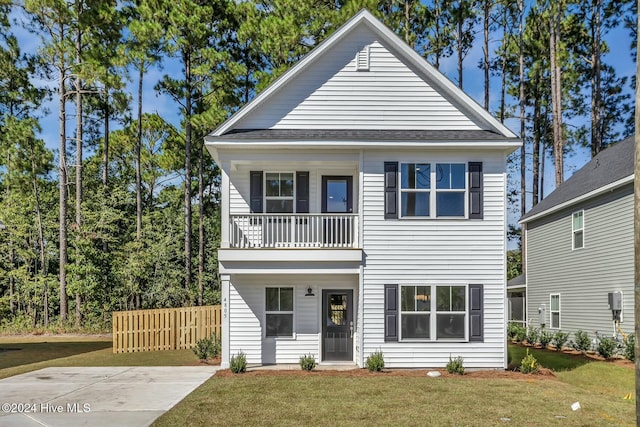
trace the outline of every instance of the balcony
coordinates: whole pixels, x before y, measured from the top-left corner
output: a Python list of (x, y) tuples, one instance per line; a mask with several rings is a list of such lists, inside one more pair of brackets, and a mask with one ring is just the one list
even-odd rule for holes
[(229, 247), (239, 249), (260, 249), (264, 248), (281, 249), (298, 249), (309, 248), (332, 249), (355, 249), (359, 247), (358, 224), (358, 214), (248, 214), (246, 215), (230, 215), (229, 228)]

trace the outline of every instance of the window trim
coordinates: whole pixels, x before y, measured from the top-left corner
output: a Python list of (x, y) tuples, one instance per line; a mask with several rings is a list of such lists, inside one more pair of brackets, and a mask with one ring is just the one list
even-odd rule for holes
[[(264, 213), (273, 215), (277, 215), (281, 214), (283, 215), (296, 213), (297, 209), (296, 202), (296, 192), (297, 188), (296, 171), (283, 171), (279, 170), (271, 171), (264, 171), (263, 176), (263, 199)], [(293, 183), (292, 192), (292, 196), (267, 196), (267, 174), (278, 174), (280, 180), (280, 175), (285, 174), (291, 174)], [(268, 212), (267, 202), (270, 200), (273, 201), (288, 200), (292, 200), (292, 212), (282, 212), (278, 213), (272, 212)]]
[[(469, 196), (470, 192), (469, 177), (469, 167), (468, 163), (456, 161), (419, 161), (400, 161), (398, 169), (399, 180), (398, 215), (398, 219), (415, 220), (425, 219), (452, 220), (469, 219)], [(437, 164), (458, 165), (464, 166), (464, 189), (437, 189)], [(421, 189), (417, 188), (402, 188), (403, 177), (402, 172), (404, 165), (412, 165), (429, 165), (430, 169), (430, 187)], [(463, 193), (464, 214), (460, 216), (437, 216), (437, 196), (442, 193)], [(403, 215), (403, 208), (402, 201), (404, 193), (429, 193), (429, 216), (413, 216)]]
[[(585, 245), (585, 220), (584, 209), (577, 211), (572, 213), (571, 217), (572, 233), (572, 250), (584, 249)], [(575, 228), (575, 217), (580, 213), (582, 220), (582, 227), (578, 229)], [(581, 231), (582, 235), (582, 246), (576, 247), (575, 242), (576, 244), (576, 233)]]
[[(295, 296), (296, 288), (293, 286), (266, 286), (264, 289), (264, 305), (263, 303), (264, 311), (264, 338), (277, 339), (292, 339), (296, 336), (295, 325)], [(267, 335), (267, 316), (272, 314), (279, 315), (291, 315), (292, 321), (292, 335)], [(267, 310), (267, 298), (266, 294), (268, 289), (278, 289), (278, 308), (280, 309), (281, 302), (280, 297), (280, 293), (282, 289), (292, 289), (292, 311), (281, 311), (283, 310), (273, 311)]]
[[(549, 323), (549, 329), (561, 329), (561, 293), (552, 293), (549, 297), (549, 314), (550, 318)], [(558, 298), (558, 310), (553, 310), (553, 306), (552, 302), (554, 296)], [(553, 325), (553, 316), (554, 312), (558, 314), (558, 325), (556, 326)]]
[[(398, 342), (426, 342), (448, 342), (465, 343), (470, 342), (470, 329), (469, 325), (470, 307), (469, 283), (463, 283), (457, 282), (453, 283), (441, 282), (436, 283), (432, 282), (422, 282), (418, 283), (404, 283), (398, 285), (398, 326)], [(428, 312), (423, 312), (411, 311), (407, 312), (402, 310), (402, 303), (401, 299), (403, 287), (418, 287), (420, 286), (429, 287), (431, 292), (430, 309)], [(465, 312), (452, 311), (437, 311), (437, 287), (464, 287), (465, 291)], [(437, 314), (445, 314), (449, 313), (456, 314), (464, 314), (464, 338), (437, 338)], [(429, 334), (430, 338), (402, 338), (402, 318), (403, 314), (417, 314), (424, 313), (429, 315)]]

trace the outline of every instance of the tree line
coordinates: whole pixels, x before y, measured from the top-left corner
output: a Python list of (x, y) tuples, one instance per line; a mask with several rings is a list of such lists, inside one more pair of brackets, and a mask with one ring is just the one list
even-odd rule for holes
[[(0, 319), (32, 326), (73, 323), (77, 326), (108, 324), (112, 310), (218, 303), (219, 297), (216, 251), (220, 236), (219, 171), (202, 143), (206, 135), (362, 8), (367, 8), (437, 68), (453, 62), (456, 70), (449, 76), (463, 91), (471, 86), (464, 79), (466, 69), (478, 69), (482, 76), (483, 98), (479, 101), (501, 121), (514, 120), (526, 144), (512, 159), (518, 188), (511, 195), (523, 213), (542, 198), (545, 157), (552, 156), (557, 186), (563, 179), (563, 159), (573, 145), (589, 147), (592, 156), (632, 129), (631, 80), (606, 62), (606, 34), (618, 26), (627, 27), (630, 56), (635, 42), (635, 2), (606, 0), (433, 0), (429, 1), (393, 0), (126, 0), (0, 0)], [(154, 100), (145, 99), (145, 85), (168, 97), (180, 119), (178, 125), (156, 113), (146, 113)], [(58, 141), (44, 141), (40, 136), (43, 116), (58, 116)], [(26, 32), (38, 42), (37, 48), (24, 51), (20, 44)], [(473, 49), (483, 50), (478, 64), (468, 58)], [(48, 101), (54, 101), (57, 110), (47, 111)]]

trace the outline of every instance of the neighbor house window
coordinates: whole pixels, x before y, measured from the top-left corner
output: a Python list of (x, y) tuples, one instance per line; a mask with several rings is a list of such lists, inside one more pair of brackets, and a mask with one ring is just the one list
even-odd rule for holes
[(266, 314), (266, 337), (291, 337), (293, 334), (293, 301), (294, 297), (293, 288), (267, 287), (266, 290), (265, 308)]
[[(415, 286), (400, 286), (401, 302), (400, 312), (401, 340), (467, 340), (467, 286), (460, 285), (452, 286), (423, 286), (417, 285)], [(435, 316), (430, 315), (435, 312)]]
[(290, 172), (283, 173), (279, 172), (267, 172), (265, 175), (265, 204), (267, 213), (294, 213), (294, 173)]
[(584, 244), (584, 210), (577, 212), (573, 213), (572, 220), (573, 249), (583, 248)]
[(430, 339), (430, 322), (431, 300), (431, 288), (428, 286), (401, 286), (401, 332), (403, 339)]
[(401, 217), (466, 217), (467, 188), (466, 165), (461, 163), (402, 163), (401, 168)]
[(560, 329), (560, 294), (550, 294), (550, 327), (556, 329)]

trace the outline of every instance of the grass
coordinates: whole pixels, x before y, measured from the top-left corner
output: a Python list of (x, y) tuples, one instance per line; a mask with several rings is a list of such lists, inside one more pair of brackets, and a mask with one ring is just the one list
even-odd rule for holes
[[(52, 366), (62, 367), (73, 366), (175, 366), (190, 365), (198, 362), (197, 358), (191, 350), (182, 350), (113, 354), (112, 349), (111, 338), (94, 336), (31, 336), (21, 337), (7, 336), (0, 337), (0, 379)], [(8, 348), (16, 350), (1, 351)]]
[[(545, 350), (528, 347), (529, 353), (533, 355), (543, 367), (550, 369), (555, 372), (559, 372), (563, 371), (572, 370), (593, 361), (593, 360), (581, 355), (572, 355), (550, 350)], [(526, 355), (527, 347), (512, 344), (508, 344), (508, 351), (511, 358), (511, 365), (519, 367), (521, 361)]]
[[(628, 393), (634, 391), (634, 370), (607, 363), (596, 362), (583, 365), (571, 371), (562, 372), (555, 378), (543, 377), (499, 378), (489, 379), (465, 377), (392, 376), (384, 373), (366, 376), (337, 375), (333, 376), (311, 373), (307, 375), (253, 375), (214, 376), (155, 422), (155, 426), (191, 425), (195, 426), (224, 425), (260, 426), (315, 425), (457, 425), (480, 426), (509, 424), (518, 426), (535, 425), (603, 426), (635, 424), (635, 400), (622, 399)], [(583, 408), (573, 412), (570, 406), (577, 400)]]

